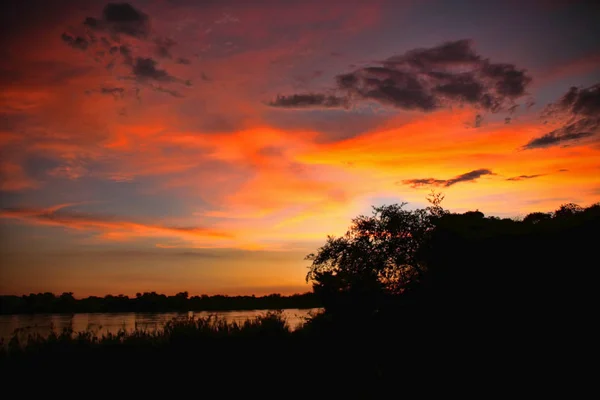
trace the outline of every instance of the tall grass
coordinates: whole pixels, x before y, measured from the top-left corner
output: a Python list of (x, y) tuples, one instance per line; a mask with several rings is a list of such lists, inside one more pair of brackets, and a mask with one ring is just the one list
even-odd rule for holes
[(129, 331), (121, 329), (115, 333), (107, 332), (101, 334), (99, 330), (88, 329), (80, 332), (75, 332), (72, 327), (66, 327), (60, 332), (52, 326), (49, 333), (45, 335), (38, 332), (29, 332), (18, 328), (6, 342), (0, 341), (0, 357), (5, 358), (22, 354), (53, 350), (66, 350), (103, 347), (119, 345), (150, 346), (165, 346), (175, 344), (184, 344), (191, 345), (214, 339), (239, 338), (282, 338), (292, 336), (292, 331), (281, 310), (268, 312), (264, 314), (242, 322), (228, 321), (223, 317), (215, 315), (204, 317), (195, 317), (191, 316), (175, 318), (169, 321), (161, 328), (155, 329), (139, 328)]
[[(35, 382), (42, 391), (42, 381), (52, 385), (68, 383), (88, 388), (106, 388), (113, 394), (122, 387), (135, 388), (136, 394), (155, 395), (156, 388), (171, 390), (188, 382), (207, 388), (207, 394), (215, 384), (223, 392), (223, 396), (230, 396), (232, 390), (238, 390), (247, 395), (249, 390), (256, 390), (282, 398), (297, 397), (302, 393), (313, 396), (323, 394), (320, 389), (315, 392), (306, 380), (317, 382), (319, 387), (333, 388), (336, 395), (373, 396), (373, 391), (388, 388), (381, 383), (395, 376), (396, 366), (403, 365), (407, 358), (406, 348), (402, 347), (402, 359), (393, 351), (399, 347), (389, 344), (401, 339), (390, 336), (380, 337), (374, 331), (370, 336), (361, 334), (375, 328), (366, 321), (357, 320), (344, 325), (344, 330), (333, 329), (337, 323), (324, 314), (313, 315), (302, 327), (292, 330), (281, 311), (273, 311), (242, 322), (230, 322), (220, 316), (174, 318), (159, 329), (136, 328), (130, 331), (123, 329), (115, 333), (89, 329), (76, 333), (70, 326), (60, 331), (53, 330), (47, 335), (17, 331), (0, 349), (0, 375), (8, 382), (19, 380)], [(276, 392), (276, 385), (286, 388), (283, 392)]]

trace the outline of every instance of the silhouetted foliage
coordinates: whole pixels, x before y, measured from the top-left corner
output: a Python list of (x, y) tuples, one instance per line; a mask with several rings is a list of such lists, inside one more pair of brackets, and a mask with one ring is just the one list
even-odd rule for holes
[(528, 214), (523, 220), (524, 223), (531, 223), (533, 224), (541, 222), (549, 219), (552, 218), (552, 214), (548, 213), (538, 212), (535, 212)]
[(525, 332), (550, 330), (555, 332), (569, 325), (573, 327), (585, 324), (586, 319), (580, 317), (590, 311), (594, 263), (599, 263), (594, 244), (600, 222), (600, 207), (594, 205), (585, 209), (568, 203), (552, 214), (536, 213), (530, 214), (522, 221), (491, 218), (473, 218), (468, 213), (446, 215), (438, 221), (425, 251), (423, 261), (428, 267), (427, 285), (423, 288), (424, 296), (437, 318), (453, 325), (487, 327), (496, 333), (513, 332), (517, 328)]
[(589, 286), (593, 280), (590, 262), (598, 259), (593, 242), (599, 227), (600, 206), (596, 204), (586, 208), (567, 203), (553, 213), (532, 213), (521, 221), (505, 218), (487, 217), (478, 210), (458, 214), (445, 212), (437, 202), (436, 214), (431, 209), (405, 210), (405, 204), (377, 207), (370, 217), (361, 216), (355, 219), (346, 235), (340, 238), (328, 237), (326, 244), (307, 258), (312, 261), (307, 278), (313, 281), (315, 294), (321, 299), (327, 313), (335, 315), (352, 314), (367, 310), (372, 313), (390, 312), (405, 323), (418, 321), (422, 323), (425, 318), (465, 328), (474, 324), (492, 323), (502, 325), (502, 329), (514, 329), (514, 324), (519, 323), (531, 328), (537, 324), (549, 323), (552, 315), (572, 319), (567, 310), (577, 306), (577, 313), (590, 303), (582, 301), (594, 291)]
[(584, 209), (578, 205), (573, 203), (568, 203), (560, 206), (560, 208), (554, 212), (554, 218), (566, 218), (571, 217), (576, 214), (584, 211)]
[(427, 268), (420, 258), (419, 252), (430, 236), (437, 220), (447, 213), (441, 206), (443, 195), (432, 192), (429, 198), (430, 206), (424, 209), (409, 210), (405, 209), (406, 203), (374, 207), (371, 217), (362, 215), (352, 220), (352, 225), (343, 237), (328, 236), (325, 245), (318, 249), (317, 253), (309, 254), (305, 259), (312, 261), (306, 281), (312, 281), (314, 291), (328, 311), (350, 309), (354, 313), (360, 312), (373, 313), (392, 297), (402, 294), (412, 289), (420, 283)]

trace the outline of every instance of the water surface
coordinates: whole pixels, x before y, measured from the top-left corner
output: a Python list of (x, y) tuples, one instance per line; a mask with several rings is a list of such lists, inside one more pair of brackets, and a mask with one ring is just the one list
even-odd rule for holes
[[(0, 316), (0, 337), (6, 340), (12, 336), (13, 332), (18, 328), (23, 335), (36, 332), (46, 336), (53, 326), (56, 332), (61, 332), (63, 328), (71, 326), (75, 332), (90, 330), (100, 334), (115, 333), (121, 329), (131, 331), (137, 328), (152, 330), (162, 328), (165, 323), (173, 318), (189, 316), (200, 317), (206, 317), (210, 315), (215, 315), (222, 317), (231, 322), (241, 322), (264, 314), (269, 310), (246, 310), (242, 311), (194, 312), (183, 313), (179, 312), (163, 313), (89, 313), (67, 314), (24, 314)], [(295, 329), (304, 322), (307, 317), (320, 311), (317, 307), (313, 309), (289, 309), (283, 310), (283, 314), (291, 328)]]

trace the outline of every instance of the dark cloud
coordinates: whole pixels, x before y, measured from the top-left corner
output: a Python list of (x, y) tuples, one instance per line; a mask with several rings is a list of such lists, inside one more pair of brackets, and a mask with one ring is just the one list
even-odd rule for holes
[[(338, 75), (336, 79), (336, 88), (342, 97), (351, 101), (370, 100), (407, 110), (430, 111), (454, 105), (467, 104), (486, 111), (514, 110), (515, 100), (526, 94), (526, 89), (532, 79), (525, 70), (519, 69), (513, 64), (493, 63), (477, 54), (469, 40), (460, 40), (429, 48), (419, 48), (389, 58), (375, 65), (359, 68), (349, 73)], [(323, 107), (322, 102), (306, 102), (305, 107)], [(291, 98), (298, 96), (314, 97), (316, 94), (303, 95), (298, 94), (284, 97)], [(278, 106), (278, 102), (272, 102), (271, 106)]]
[(483, 65), (482, 71), (482, 75), (491, 78), (495, 85), (496, 92), (500, 97), (513, 98), (517, 98), (525, 94), (525, 88), (532, 79), (526, 75), (526, 70), (519, 70), (512, 64), (494, 64), (490, 63), (486, 60)]
[(86, 38), (79, 36), (74, 37), (64, 32), (61, 36), (62, 40), (70, 46), (76, 49), (83, 50), (87, 50), (88, 46), (89, 46), (89, 42)]
[(541, 117), (546, 119), (546, 122), (552, 122), (561, 121), (570, 124), (577, 121), (586, 120), (589, 118), (597, 117), (600, 110), (600, 83), (588, 88), (583, 88), (571, 87), (558, 101), (549, 104), (542, 110)]
[(122, 34), (140, 38), (146, 38), (150, 32), (149, 18), (146, 14), (136, 9), (128, 3), (108, 3), (104, 8), (101, 18), (87, 17), (84, 22), (85, 25), (94, 30), (107, 31), (117, 34)]
[(338, 87), (341, 91), (346, 92), (348, 97), (353, 99), (372, 100), (385, 104), (408, 110), (430, 111), (437, 108), (436, 100), (434, 96), (412, 72), (404, 72), (385, 67), (375, 66), (377, 67), (367, 67), (349, 74), (341, 75), (337, 77), (337, 81)]
[(132, 67), (132, 71), (136, 79), (143, 81), (148, 80), (153, 80), (161, 82), (172, 82), (177, 79), (169, 74), (166, 70), (157, 68), (158, 63), (154, 59), (148, 58), (138, 57)]
[(104, 87), (100, 89), (100, 93), (103, 94), (107, 95), (111, 95), (116, 98), (123, 98), (125, 93), (125, 88), (121, 87)]
[(318, 106), (324, 108), (332, 108), (347, 107), (348, 104), (346, 99), (330, 95), (318, 94), (296, 94), (288, 96), (279, 96), (273, 101), (269, 103), (269, 106), (287, 108), (305, 108)]
[(591, 87), (582, 89), (581, 88), (573, 87), (555, 103), (548, 105), (542, 115), (549, 118), (554, 118), (562, 122), (562, 126), (542, 136), (532, 139), (522, 147), (525, 150), (572, 144), (581, 139), (597, 136), (600, 132), (600, 83)]
[(509, 178), (505, 179), (508, 181), (518, 181), (532, 179), (539, 177), (545, 176), (545, 174), (536, 174), (534, 175), (522, 175), (514, 177)]
[(600, 83), (589, 88), (581, 89), (573, 86), (563, 97), (558, 104), (559, 107), (564, 110), (568, 110), (573, 114), (588, 117), (598, 116), (600, 112)]
[(487, 169), (477, 169), (479, 170), (474, 170), (458, 176), (454, 178), (450, 179), (445, 182), (444, 186), (448, 187), (457, 183), (464, 182), (472, 181), (476, 180), (482, 176), (487, 175), (493, 175), (493, 172)]
[(160, 86), (156, 86), (152, 88), (156, 91), (164, 93), (169, 94), (174, 97), (180, 98), (184, 97), (181, 93), (175, 90), (168, 89)]
[(409, 65), (420, 69), (429, 70), (433, 70), (435, 67), (451, 65), (460, 65), (466, 63), (480, 62), (482, 58), (472, 49), (470, 40), (458, 40), (449, 42), (430, 48), (419, 48), (408, 51), (402, 55), (392, 56), (386, 60), (386, 65), (397, 66)]
[(451, 82), (442, 84), (436, 87), (435, 90), (439, 95), (453, 97), (469, 103), (475, 103), (483, 95), (484, 89), (483, 85), (479, 82), (475, 81), (472, 76), (466, 75), (458, 78)]
[(562, 144), (567, 144), (571, 142), (574, 142), (580, 139), (589, 137), (595, 134), (591, 132), (565, 132), (563, 128), (546, 134), (540, 137), (533, 139), (522, 147), (525, 149), (532, 149), (550, 147)]
[[(140, 89), (139, 84), (148, 85), (152, 90), (169, 94), (175, 97), (183, 97), (178, 91), (162, 86), (156, 86), (155, 82), (159, 82), (163, 85), (167, 83), (179, 83), (190, 86), (191, 82), (173, 76), (164, 69), (158, 67), (157, 61), (150, 57), (134, 54), (132, 45), (119, 35), (128, 35), (155, 45), (154, 53), (161, 58), (173, 59), (170, 49), (177, 43), (169, 38), (150, 38), (150, 28), (148, 16), (127, 3), (109, 3), (104, 7), (101, 19), (89, 17), (83, 22), (87, 29), (85, 35), (74, 37), (66, 32), (62, 36), (63, 41), (72, 47), (83, 50), (94, 51), (96, 61), (104, 63), (107, 69), (112, 70), (119, 62), (129, 68), (131, 72), (127, 77), (119, 76), (120, 81), (136, 82), (134, 89), (139, 97)], [(125, 94), (124, 88), (97, 89), (89, 91), (112, 95), (117, 98)], [(174, 61), (179, 64), (190, 64), (189, 60), (179, 57)], [(92, 31), (108, 32), (106, 36), (96, 37)]]
[(440, 186), (449, 187), (458, 183), (465, 182), (471, 182), (476, 180), (483, 176), (488, 175), (495, 175), (492, 171), (488, 169), (478, 169), (462, 174), (450, 179), (444, 180), (432, 178), (403, 180), (401, 184), (408, 185), (414, 188), (422, 186)]
[(422, 186), (440, 186), (446, 183), (446, 181), (432, 178), (425, 178), (423, 179), (414, 179), (404, 180), (403, 179), (402, 184), (406, 185), (410, 185), (411, 187), (416, 188)]

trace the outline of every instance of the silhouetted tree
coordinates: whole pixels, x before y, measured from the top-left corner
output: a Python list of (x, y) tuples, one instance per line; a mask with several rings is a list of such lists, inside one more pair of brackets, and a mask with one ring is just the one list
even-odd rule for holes
[(560, 208), (554, 212), (554, 217), (557, 218), (562, 218), (569, 217), (573, 215), (581, 212), (585, 210), (584, 209), (578, 205), (573, 203), (568, 203), (560, 206)]
[(538, 212), (534, 212), (529, 214), (523, 219), (524, 224), (525, 223), (529, 223), (534, 224), (538, 223), (542, 221), (548, 220), (552, 218), (552, 214), (548, 213)]
[(433, 229), (435, 220), (445, 213), (440, 204), (443, 197), (437, 194), (430, 200), (431, 206), (425, 209), (405, 210), (406, 203), (374, 207), (371, 217), (362, 215), (352, 220), (352, 225), (343, 237), (328, 236), (326, 243), (315, 253), (307, 255), (306, 259), (312, 262), (307, 275), (307, 281), (312, 281), (314, 290), (328, 310), (338, 312), (343, 309), (352, 309), (354, 313), (359, 311), (374, 312), (388, 297), (407, 292), (419, 283), (425, 271), (425, 265), (419, 261), (420, 246), (425, 242)]
[(65, 292), (61, 294), (61, 295), (58, 299), (57, 303), (57, 307), (65, 312), (74, 312), (76, 308), (76, 301), (74, 297), (73, 296), (73, 292)]

